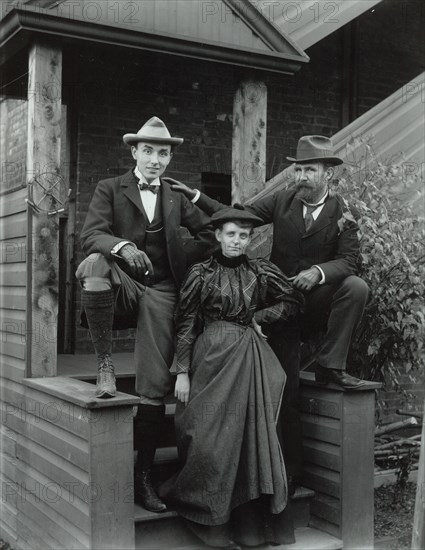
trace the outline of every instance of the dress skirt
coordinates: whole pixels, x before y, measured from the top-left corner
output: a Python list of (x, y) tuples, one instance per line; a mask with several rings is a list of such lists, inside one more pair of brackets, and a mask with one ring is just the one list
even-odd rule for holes
[(265, 340), (250, 326), (220, 320), (207, 323), (194, 344), (191, 365), (191, 386), (189, 402), (186, 407), (179, 402), (176, 409), (175, 424), (179, 457), (183, 465), (181, 471), (160, 487), (160, 494), (170, 508), (178, 512), (202, 540), (211, 545), (224, 546), (228, 537), (248, 546), (267, 542), (294, 543), (292, 523), (287, 506), (288, 496), (284, 463), (276, 431), (276, 425), (286, 376), (278, 360)]

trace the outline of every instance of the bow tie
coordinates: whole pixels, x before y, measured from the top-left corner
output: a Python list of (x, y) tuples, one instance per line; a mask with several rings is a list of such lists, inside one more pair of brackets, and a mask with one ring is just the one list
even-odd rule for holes
[(159, 191), (159, 185), (153, 185), (146, 183), (142, 182), (144, 183), (138, 183), (138, 186), (140, 190), (148, 190), (155, 194), (157, 194)]

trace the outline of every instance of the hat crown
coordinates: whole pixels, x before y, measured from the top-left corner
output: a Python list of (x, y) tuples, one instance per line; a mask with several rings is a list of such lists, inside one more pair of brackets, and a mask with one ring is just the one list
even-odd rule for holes
[(298, 143), (297, 150), (297, 159), (316, 157), (321, 157), (334, 156), (333, 147), (331, 141), (328, 137), (317, 135), (312, 135), (310, 136), (304, 136), (300, 138)]
[(137, 133), (138, 136), (142, 136), (147, 139), (150, 136), (156, 139), (163, 138), (167, 140), (171, 138), (171, 135), (163, 121), (157, 117), (153, 116), (143, 125)]
[(225, 223), (229, 222), (233, 222), (237, 223), (238, 221), (252, 224), (254, 226), (263, 225), (263, 220), (254, 214), (247, 210), (237, 208), (229, 207), (221, 209), (212, 214), (211, 219), (211, 224), (216, 227)]

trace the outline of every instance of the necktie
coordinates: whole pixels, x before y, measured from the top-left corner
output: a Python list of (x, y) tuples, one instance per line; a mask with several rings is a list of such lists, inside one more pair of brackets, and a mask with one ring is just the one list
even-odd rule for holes
[(309, 206), (311, 205), (305, 205), (306, 207), (306, 213), (304, 219), (305, 229), (307, 232), (310, 228), (314, 220), (312, 213), (317, 209), (319, 205)]
[(153, 194), (157, 194), (159, 191), (159, 185), (153, 185), (146, 183), (142, 182), (144, 183), (139, 183), (138, 186), (140, 190), (148, 190), (152, 192)]

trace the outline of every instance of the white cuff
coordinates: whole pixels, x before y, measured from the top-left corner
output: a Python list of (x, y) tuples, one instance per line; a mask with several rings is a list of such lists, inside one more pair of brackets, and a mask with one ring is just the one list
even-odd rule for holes
[(191, 198), (191, 202), (195, 204), (198, 200), (200, 196), (201, 192), (197, 189), (192, 189), (197, 192), (196, 193), (196, 194), (192, 200)]
[(319, 271), (321, 275), (321, 280), (317, 283), (320, 285), (324, 284), (325, 282), (325, 275), (322, 269), (317, 265), (313, 265), (312, 267), (316, 267)]
[(128, 241), (121, 241), (112, 248), (111, 253), (113, 255), (118, 255), (118, 253), (123, 246), (127, 244), (133, 244), (132, 242)]

